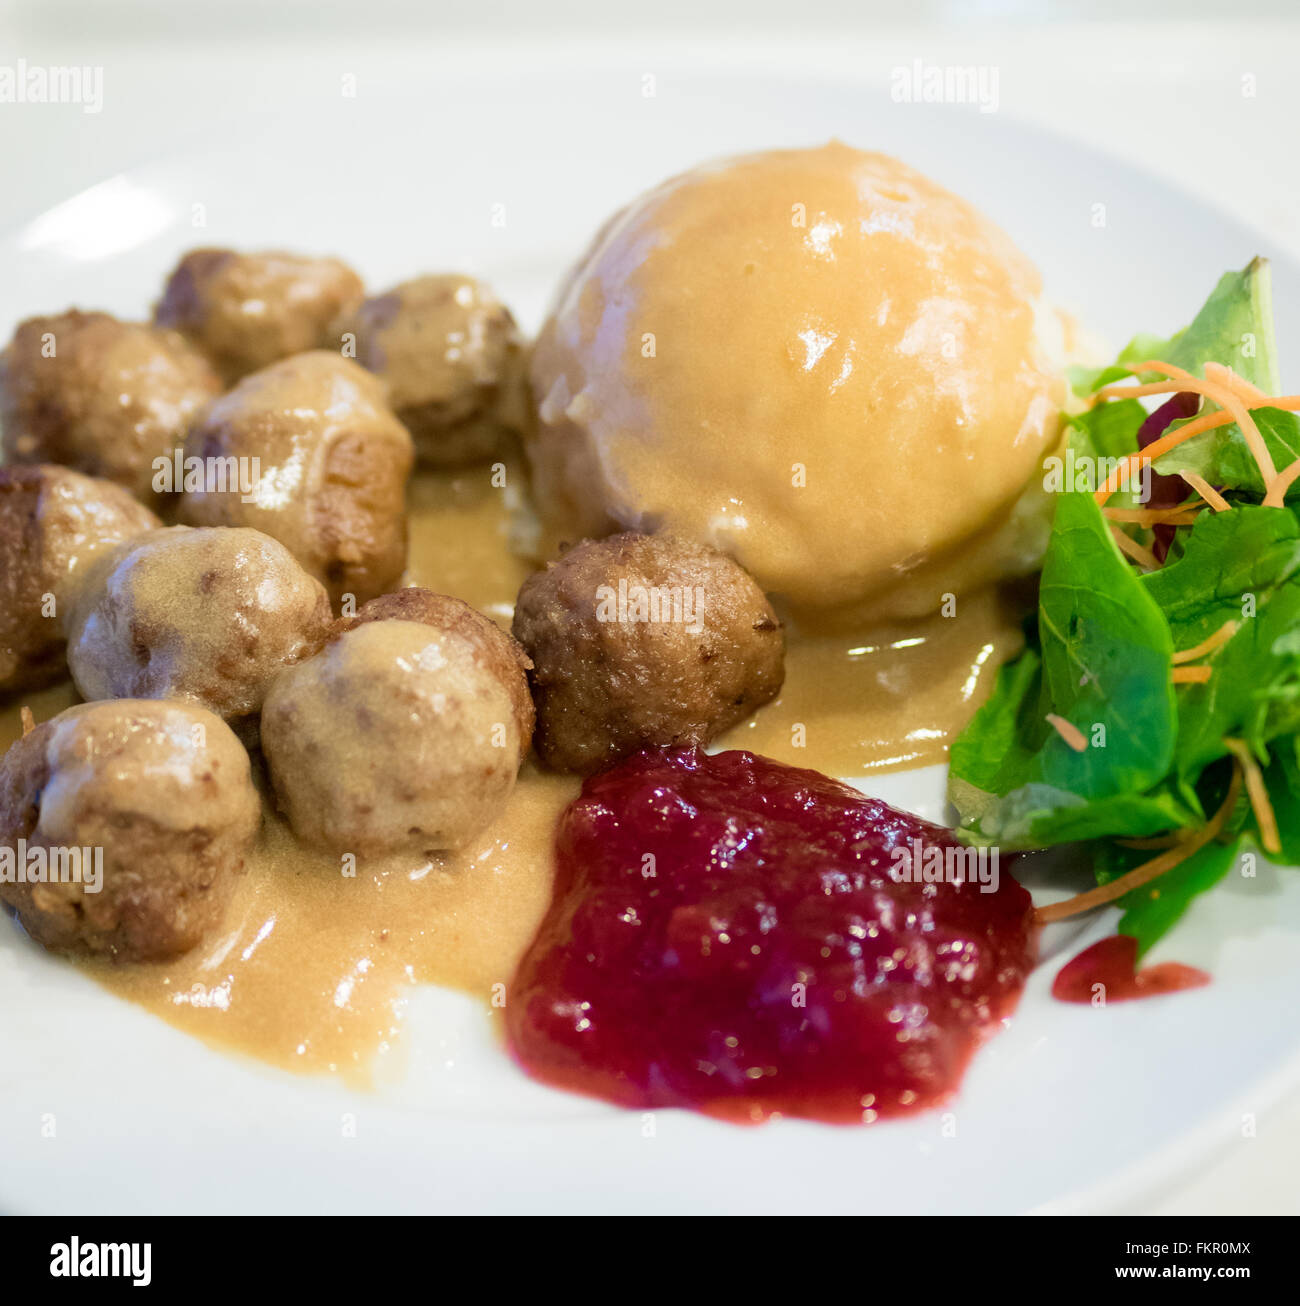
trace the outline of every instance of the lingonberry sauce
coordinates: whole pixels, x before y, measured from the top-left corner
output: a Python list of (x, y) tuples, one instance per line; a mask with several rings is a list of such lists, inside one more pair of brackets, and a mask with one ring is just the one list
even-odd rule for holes
[(709, 755), (690, 749), (640, 755), (588, 781), (559, 821), (554, 900), (512, 983), (505, 1024), (513, 1055), (537, 1079), (635, 1108), (688, 1107), (744, 1122), (778, 1113), (833, 1122), (862, 1122), (934, 1105), (954, 1091), (975, 1048), (1014, 1007), (1035, 955), (1030, 895), (1002, 869), (989, 893), (977, 883), (920, 882), (928, 852), (913, 877), (896, 849), (961, 849), (950, 833), (819, 774), (738, 751)]
[(1202, 970), (1172, 961), (1137, 970), (1137, 939), (1124, 935), (1115, 935), (1103, 939), (1089, 947), (1065, 965), (1054, 979), (1052, 994), (1059, 1000), (1089, 1004), (1100, 998), (1107, 1002), (1122, 1001), (1165, 994), (1208, 984), (1212, 978)]

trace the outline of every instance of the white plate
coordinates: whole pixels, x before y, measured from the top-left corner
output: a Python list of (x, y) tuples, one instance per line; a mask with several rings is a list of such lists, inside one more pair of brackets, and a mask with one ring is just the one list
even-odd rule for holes
[[(44, 954), (4, 920), (0, 936), (0, 1208), (12, 1211), (973, 1212), (1099, 1208), (1138, 1200), (1242, 1137), (1244, 1117), (1263, 1114), (1300, 1080), (1300, 877), (1265, 867), (1255, 880), (1234, 878), (1203, 899), (1157, 954), (1204, 966), (1216, 977), (1207, 989), (1099, 1010), (1053, 1002), (1049, 984), (1066, 952), (1113, 930), (1113, 916), (1059, 929), (1010, 1026), (979, 1054), (951, 1111), (854, 1130), (791, 1121), (745, 1130), (682, 1112), (626, 1113), (530, 1084), (493, 1043), (485, 1013), (467, 999), (430, 989), (413, 1000), (407, 1018), (408, 1071), (402, 1081), (370, 1095), (221, 1056), (117, 999)], [(459, 269), (487, 276), (533, 328), (558, 277), (609, 210), (660, 178), (709, 156), (831, 137), (896, 153), (982, 206), (1039, 262), (1051, 292), (1116, 342), (1138, 329), (1169, 330), (1187, 321), (1221, 272), (1270, 249), (1243, 227), (1110, 160), (969, 108), (897, 106), (878, 88), (663, 75), (647, 98), (640, 70), (550, 66), (540, 75), (442, 77), (405, 99), (371, 93), (276, 120), (227, 125), (222, 136), (79, 194), (0, 243), (4, 335), (21, 316), (74, 304), (141, 316), (179, 252), (197, 243), (285, 246), (345, 255), (377, 286), (423, 270)], [(1274, 275), (1285, 376), (1300, 377), (1300, 268), (1279, 260)], [(868, 789), (931, 817), (942, 816), (941, 770), (886, 777)]]

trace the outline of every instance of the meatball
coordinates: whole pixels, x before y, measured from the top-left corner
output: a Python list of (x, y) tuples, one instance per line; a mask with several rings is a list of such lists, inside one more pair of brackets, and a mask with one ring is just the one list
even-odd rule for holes
[(0, 467), (0, 692), (41, 687), (65, 675), (63, 618), (70, 605), (76, 584), (92, 558), (103, 550), (161, 525), (156, 517), (118, 485), (54, 465)]
[(253, 526), (283, 543), (310, 573), (320, 579), (336, 604), (349, 594), (360, 604), (396, 586), (405, 568), (407, 545), (405, 488), (414, 459), (409, 435), (385, 403), (382, 382), (353, 362), (327, 351), (314, 351), (287, 359), (250, 376), (210, 406), (190, 431), (185, 458), (243, 460), (253, 492), (190, 490), (182, 497), (180, 519), (194, 525)]
[(461, 847), (486, 827), (508, 799), (531, 737), (532, 711), (525, 675), (528, 660), (509, 635), (461, 601), (415, 589), (379, 599), (346, 623), (317, 656), (278, 674), (267, 695), (261, 721), (262, 746), (279, 803), (299, 837), (310, 843), (361, 856), (406, 849), (430, 853)]
[[(0, 852), (29, 867), (25, 882), (0, 877), (0, 898), (14, 908), (28, 932), (49, 949), (105, 955), (125, 961), (162, 960), (188, 951), (219, 923), (232, 881), (252, 845), (260, 823), (260, 801), (251, 779), (249, 757), (226, 724), (201, 708), (183, 703), (120, 700), (72, 707), (15, 742), (0, 762)], [(32, 881), (33, 852), (48, 865), (45, 882)], [(67, 873), (79, 860), (80, 882)], [(20, 840), (25, 842), (26, 857), (19, 859)]]
[(123, 322), (105, 313), (72, 310), (57, 316), (32, 318), (21, 323), (0, 358), (0, 417), (5, 458), (9, 463), (57, 463), (118, 483), (149, 504), (160, 501), (161, 493), (155, 490), (156, 459), (171, 459), (196, 414), (222, 387), (211, 367), (180, 335), (143, 324)]
[(536, 750), (551, 769), (590, 774), (642, 748), (703, 744), (776, 696), (783, 682), (784, 632), (763, 592), (741, 567), (717, 551), (668, 536), (627, 533), (595, 541), (584, 541), (523, 583), (518, 599), (512, 630), (534, 663), (530, 677), (537, 713)]
[(88, 700), (114, 698), (190, 700), (229, 720), (259, 711), (269, 682), (280, 668), (314, 654), (327, 637), (333, 620), (328, 598), (320, 583), (307, 574), (285, 547), (259, 531), (247, 528), (193, 528), (179, 526), (150, 532), (101, 556), (85, 574), (67, 621), (69, 665), (79, 693)]
[(241, 253), (232, 250), (205, 248), (186, 253), (170, 276), (154, 313), (155, 323), (185, 332), (208, 356), (230, 384), (281, 359), (333, 343), (328, 329), (336, 317), (354, 307), (365, 295), (362, 280), (352, 269), (338, 259), (310, 257), (281, 252)]
[(418, 459), (431, 465), (452, 466), (490, 457), (502, 449), (507, 433), (520, 427), (527, 407), (522, 342), (512, 315), (489, 289), (467, 276), (433, 275), (411, 280), (366, 301), (336, 325), (335, 333), (347, 346), (350, 336), (359, 362), (388, 383), (390, 404), (413, 436)]

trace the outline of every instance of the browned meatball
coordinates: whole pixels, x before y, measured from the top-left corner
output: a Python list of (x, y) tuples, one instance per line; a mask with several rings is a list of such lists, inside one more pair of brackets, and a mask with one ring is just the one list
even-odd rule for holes
[(119, 486), (55, 465), (0, 467), (0, 692), (40, 687), (66, 675), (63, 624), (79, 579), (93, 558), (106, 549), (160, 525), (157, 517)]
[(490, 823), (511, 793), (530, 739), (533, 717), (525, 675), (527, 659), (510, 636), (460, 600), (409, 589), (368, 604), (355, 619), (339, 623), (338, 632), (317, 656), (279, 674), (268, 692), (261, 720), (261, 740), (278, 800), (298, 836), (312, 844), (361, 855), (407, 849), (430, 853), (464, 846)]
[(220, 391), (220, 382), (208, 363), (180, 335), (143, 324), (123, 322), (105, 313), (72, 310), (56, 316), (31, 318), (21, 323), (0, 358), (0, 423), (6, 460), (11, 463), (57, 463), (118, 483), (149, 504), (160, 501), (162, 492), (155, 490), (155, 460), (172, 457), (197, 412)]
[(361, 278), (342, 261), (280, 252), (241, 253), (227, 249), (204, 248), (187, 253), (170, 276), (154, 314), (157, 324), (182, 330), (210, 357), (228, 383), (292, 355), (332, 344), (329, 328), (336, 317), (354, 307), (365, 295)]
[(24, 840), (27, 865), (35, 855), (46, 862), (46, 882), (0, 880), (0, 898), (14, 908), (30, 934), (49, 949), (107, 955), (126, 961), (167, 959), (194, 947), (220, 920), (234, 873), (239, 870), (260, 826), (260, 806), (246, 753), (225, 722), (198, 707), (181, 703), (119, 701), (73, 706), (16, 742), (0, 761), (0, 848), (16, 857)]
[(289, 358), (248, 377), (207, 409), (186, 440), (186, 459), (238, 459), (248, 472), (251, 495), (229, 490), (186, 492), (179, 509), (182, 520), (195, 525), (252, 526), (283, 543), (310, 573), (322, 581), (336, 605), (348, 594), (360, 604), (396, 586), (405, 568), (407, 547), (405, 488), (414, 461), (410, 437), (385, 403), (382, 383), (352, 361), (324, 350)]
[(180, 526), (147, 533), (101, 556), (84, 576), (67, 622), (69, 666), (80, 694), (87, 700), (176, 698), (194, 701), (228, 720), (259, 711), (268, 683), (281, 668), (311, 655), (322, 645), (333, 623), (327, 593), (279, 542), (249, 528), (192, 528)]
[(431, 465), (451, 466), (489, 457), (501, 450), (505, 434), (520, 427), (526, 407), (523, 352), (520, 336), (512, 315), (487, 287), (467, 276), (433, 275), (411, 280), (366, 301), (336, 325), (335, 334), (346, 346), (353, 343), (358, 361), (387, 382), (391, 406), (413, 435), (418, 459)]
[(667, 536), (627, 533), (595, 541), (584, 541), (525, 582), (518, 597), (512, 630), (535, 664), (530, 676), (537, 712), (536, 749), (551, 769), (590, 774), (642, 748), (705, 743), (776, 696), (783, 681), (784, 631), (763, 593), (744, 569), (714, 550)]
[(535, 721), (534, 706), (524, 673), (533, 666), (519, 642), (469, 604), (460, 599), (412, 585), (381, 596), (364, 604), (354, 617), (338, 619), (332, 632), (337, 635), (368, 622), (387, 620), (413, 622), (436, 628), (472, 648), (476, 660), (507, 688), (511, 696), (513, 712), (525, 753), (530, 743)]

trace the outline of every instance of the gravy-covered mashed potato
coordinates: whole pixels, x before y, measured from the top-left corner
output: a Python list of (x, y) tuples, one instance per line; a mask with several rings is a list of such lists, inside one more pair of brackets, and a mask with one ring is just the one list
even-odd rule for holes
[(529, 445), (538, 505), (553, 539), (666, 529), (731, 554), (768, 591), (798, 607), (908, 617), (937, 609), (948, 591), (969, 589), (1031, 568), (1045, 538), (1040, 519), (1042, 459), (1056, 443), (1061, 402), (1059, 320), (1041, 301), (1039, 275), (1006, 236), (966, 203), (894, 159), (833, 143), (822, 148), (769, 152), (704, 167), (670, 180), (612, 218), (566, 283), (535, 347), (530, 376), (540, 421)]

